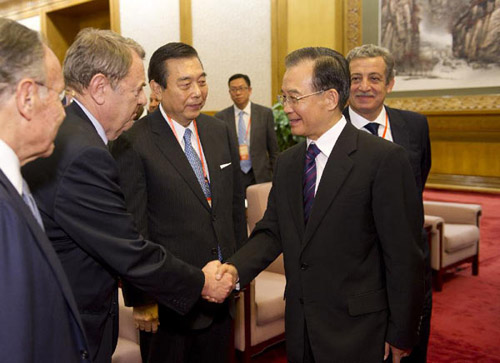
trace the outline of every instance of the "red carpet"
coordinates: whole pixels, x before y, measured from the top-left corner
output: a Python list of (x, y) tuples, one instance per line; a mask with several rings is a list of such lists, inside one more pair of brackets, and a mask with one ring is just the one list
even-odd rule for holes
[[(433, 190), (426, 190), (424, 194), (424, 200), (449, 201), (478, 204), (482, 205), (482, 209), (479, 276), (472, 276), (470, 264), (462, 267), (459, 271), (447, 274), (444, 281), (443, 291), (433, 295), (434, 300), (428, 356), (428, 363), (500, 363), (500, 195), (493, 194), (453, 192)], [(270, 349), (252, 360), (257, 363), (286, 363), (286, 357), (284, 343)]]

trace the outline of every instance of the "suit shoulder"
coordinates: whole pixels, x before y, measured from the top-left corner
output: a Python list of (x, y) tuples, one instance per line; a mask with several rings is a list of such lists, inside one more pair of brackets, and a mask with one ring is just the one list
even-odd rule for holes
[(399, 113), (400, 117), (407, 121), (412, 122), (423, 122), (427, 123), (427, 117), (424, 115), (413, 111), (405, 110), (400, 109), (388, 108), (389, 112)]
[(233, 106), (230, 106), (218, 112), (214, 115), (216, 119), (224, 120), (224, 121), (229, 118), (234, 109)]
[(209, 123), (212, 125), (210, 126), (226, 128), (226, 123), (222, 120), (213, 116), (201, 113), (195, 120), (199, 123)]

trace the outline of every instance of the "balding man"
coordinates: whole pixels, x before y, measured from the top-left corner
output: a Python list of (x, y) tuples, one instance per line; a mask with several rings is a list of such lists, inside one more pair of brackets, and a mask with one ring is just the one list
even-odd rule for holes
[(61, 100), (65, 99), (64, 85), (60, 64), (53, 52), (43, 43), (37, 33), (11, 20), (0, 19), (0, 323), (0, 349), (2, 360), (13, 362), (88, 362), (88, 349), (76, 304), (63, 268), (43, 230), (39, 212), (28, 188), (21, 175), (20, 167), (37, 158), (49, 156), (54, 148), (53, 140), (65, 114)]

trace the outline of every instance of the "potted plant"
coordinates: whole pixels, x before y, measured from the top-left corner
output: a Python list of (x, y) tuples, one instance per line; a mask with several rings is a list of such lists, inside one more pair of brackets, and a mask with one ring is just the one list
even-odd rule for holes
[(292, 146), (298, 143), (304, 139), (304, 137), (292, 135), (290, 126), (288, 118), (283, 108), (282, 104), (278, 102), (272, 106), (273, 113), (278, 144), (280, 151), (283, 151)]

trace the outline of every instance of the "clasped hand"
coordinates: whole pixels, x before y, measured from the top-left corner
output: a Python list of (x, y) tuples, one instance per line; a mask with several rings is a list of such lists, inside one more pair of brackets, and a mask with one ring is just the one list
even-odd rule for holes
[(234, 289), (238, 278), (238, 274), (236, 268), (232, 265), (222, 264), (217, 259), (206, 264), (202, 270), (205, 276), (205, 284), (201, 294), (203, 298), (211, 302), (222, 303)]

